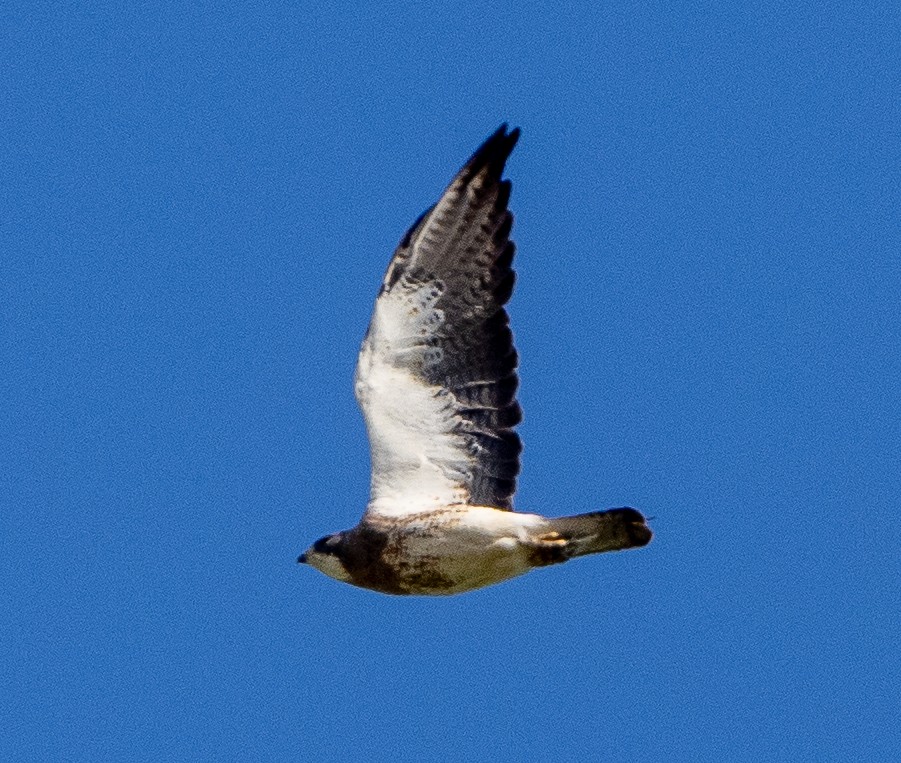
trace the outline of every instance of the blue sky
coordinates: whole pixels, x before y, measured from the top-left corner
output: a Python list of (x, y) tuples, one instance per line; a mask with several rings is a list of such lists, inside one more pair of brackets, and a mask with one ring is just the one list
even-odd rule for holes
[[(0, 281), (0, 645), (0, 758), (11, 760), (889, 760), (901, 754), (899, 499), (901, 480), (901, 223), (901, 11), (896, 3), (649, 4), (464, 2), (452, 3), (257, 4), (13, 4), (0, 31), (0, 173), (2, 277)], [(510, 309), (521, 358), (524, 460), (517, 507), (555, 515), (632, 504), (654, 517), (655, 541), (643, 550), (584, 559), (454, 599), (391, 598), (343, 586), (294, 563), (311, 540), (355, 523), (368, 497), (368, 451), (351, 386), (353, 365), (383, 270), (398, 239), (481, 141), (504, 120), (523, 131), (510, 163), (519, 279)]]

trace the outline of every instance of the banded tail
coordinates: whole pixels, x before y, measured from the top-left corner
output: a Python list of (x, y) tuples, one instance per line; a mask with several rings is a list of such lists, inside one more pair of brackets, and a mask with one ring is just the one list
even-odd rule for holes
[(633, 508), (619, 508), (599, 512), (549, 519), (550, 529), (566, 541), (565, 552), (567, 558), (645, 546), (649, 543), (653, 535), (643, 515)]

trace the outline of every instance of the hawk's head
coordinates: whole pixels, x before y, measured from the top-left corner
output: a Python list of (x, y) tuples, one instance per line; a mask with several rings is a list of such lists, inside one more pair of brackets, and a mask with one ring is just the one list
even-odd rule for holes
[(343, 582), (349, 582), (351, 578), (342, 560), (346, 532), (339, 532), (319, 539), (298, 558), (298, 562), (308, 564), (329, 576)]

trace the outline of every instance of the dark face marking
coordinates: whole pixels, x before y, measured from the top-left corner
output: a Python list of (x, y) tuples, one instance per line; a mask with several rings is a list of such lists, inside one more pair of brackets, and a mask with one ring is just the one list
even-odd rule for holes
[(318, 553), (330, 555), (340, 556), (339, 550), (342, 544), (344, 532), (322, 537), (313, 544), (313, 550)]
[[(311, 550), (317, 553), (332, 556), (339, 556), (339, 549), (345, 533), (342, 532), (322, 537), (313, 544)], [(298, 563), (308, 563), (307, 554), (303, 553), (298, 558)]]

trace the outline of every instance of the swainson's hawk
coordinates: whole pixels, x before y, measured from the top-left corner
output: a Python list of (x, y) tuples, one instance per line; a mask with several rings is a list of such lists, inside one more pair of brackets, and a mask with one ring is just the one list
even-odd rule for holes
[(504, 306), (512, 293), (514, 245), (509, 239), (513, 217), (507, 208), (511, 184), (501, 174), (520, 133), (503, 126), (476, 151), (434, 206), (421, 216), (402, 240), (386, 272), (356, 367), (355, 392), (366, 421), (372, 457), (371, 499), (357, 527), (318, 539), (299, 559), (337, 580), (389, 594), (448, 595), (472, 590), (578, 556), (643, 546), (653, 537), (641, 513), (629, 507), (559, 518), (513, 512), (512, 500), (520, 467), (521, 442), (514, 429), (522, 417), (517, 399), (517, 356)]

